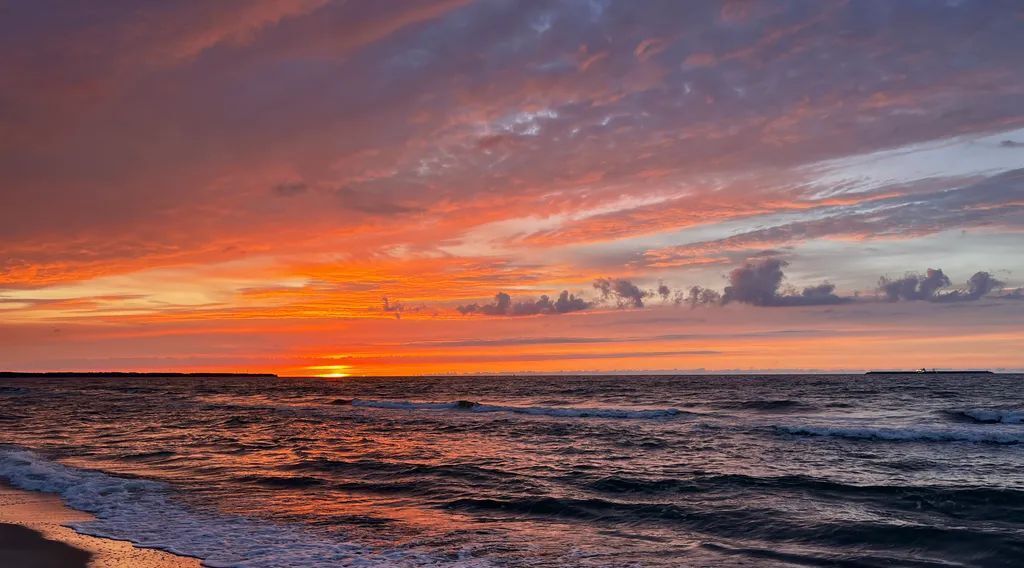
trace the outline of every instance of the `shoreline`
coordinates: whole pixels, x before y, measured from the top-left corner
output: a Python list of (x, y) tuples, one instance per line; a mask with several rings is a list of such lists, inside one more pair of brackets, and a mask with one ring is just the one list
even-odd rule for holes
[(0, 480), (0, 565), (51, 568), (202, 568), (199, 559), (171, 554), (163, 551), (138, 547), (129, 542), (89, 536), (78, 533), (65, 525), (73, 522), (90, 520), (92, 515), (69, 508), (56, 495), (17, 489)]

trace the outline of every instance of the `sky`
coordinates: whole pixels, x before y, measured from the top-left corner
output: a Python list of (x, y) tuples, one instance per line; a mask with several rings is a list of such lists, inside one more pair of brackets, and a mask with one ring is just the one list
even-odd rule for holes
[(13, 370), (264, 371), (301, 376), (562, 372), (696, 372), (950, 368), (1024, 369), (1024, 5), (1015, 1), (782, 1), (430, 0), (399, 2), (305, 0), (68, 2), (43, 0), (0, 3), (0, 367)]

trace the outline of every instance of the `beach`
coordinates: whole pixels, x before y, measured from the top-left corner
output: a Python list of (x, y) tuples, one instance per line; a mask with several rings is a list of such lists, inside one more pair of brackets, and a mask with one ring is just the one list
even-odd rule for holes
[(197, 559), (178, 556), (161, 551), (135, 547), (127, 542), (93, 537), (80, 534), (64, 525), (93, 518), (89, 514), (67, 508), (56, 495), (18, 490), (0, 483), (0, 566), (23, 568), (199, 568), (200, 564)]

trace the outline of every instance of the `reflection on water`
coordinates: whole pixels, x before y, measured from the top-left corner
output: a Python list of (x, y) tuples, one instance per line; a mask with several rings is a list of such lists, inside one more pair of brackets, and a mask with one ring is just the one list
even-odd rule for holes
[(362, 560), (372, 565), (623, 566), (822, 564), (847, 561), (851, 565), (1014, 565), (1024, 552), (1024, 401), (1020, 376), (955, 377), (778, 376), (774, 377), (523, 377), (383, 379), (23, 379), (0, 382), (0, 444), (0, 474), (23, 486), (61, 493), (71, 505), (96, 513), (99, 523), (80, 529), (205, 555), (219, 543), (231, 545), (231, 561), (255, 566)]

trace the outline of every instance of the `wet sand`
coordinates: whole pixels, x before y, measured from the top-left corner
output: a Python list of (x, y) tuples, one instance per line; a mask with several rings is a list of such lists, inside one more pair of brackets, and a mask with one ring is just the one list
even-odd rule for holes
[(135, 547), (131, 543), (80, 535), (63, 524), (91, 519), (90, 515), (68, 508), (55, 495), (22, 491), (0, 483), (0, 566), (26, 568), (200, 568), (200, 562), (193, 558), (177, 556), (161, 551)]
[(40, 533), (19, 525), (0, 523), (0, 566), (18, 566), (24, 568), (87, 568), (91, 554), (61, 542), (44, 539)]

